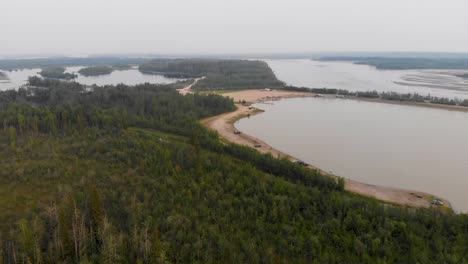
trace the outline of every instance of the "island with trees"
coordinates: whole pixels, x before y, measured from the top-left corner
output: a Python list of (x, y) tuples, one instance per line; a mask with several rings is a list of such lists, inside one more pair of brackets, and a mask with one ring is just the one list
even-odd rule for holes
[(8, 263), (464, 263), (468, 261), (468, 215), (429, 209), (407, 208), (379, 201), (343, 191), (343, 183), (285, 159), (278, 159), (250, 148), (221, 141), (216, 132), (208, 130), (199, 123), (200, 119), (235, 110), (232, 99), (210, 94), (189, 94), (183, 97), (169, 85), (144, 84), (133, 86), (122, 85), (88, 88), (78, 83), (31, 77), (27, 88), (0, 92), (0, 206), (0, 261)]
[(144, 63), (139, 66), (139, 70), (144, 73), (155, 74), (162, 74), (167, 77), (182, 78), (194, 78), (205, 77), (198, 82), (193, 88), (196, 90), (212, 90), (235, 89), (258, 88), (280, 88), (284, 86), (283, 82), (279, 81), (266, 62), (254, 60), (232, 60), (210, 59), (156, 59)]
[(93, 76), (106, 75), (111, 74), (114, 70), (114, 68), (110, 66), (89, 66), (91, 67), (86, 67), (79, 70), (78, 73), (84, 76)]
[(67, 80), (75, 79), (77, 76), (76, 74), (72, 73), (67, 73), (65, 67), (57, 66), (53, 66), (55, 67), (47, 67), (42, 69), (38, 74), (45, 78), (64, 79)]
[(0, 80), (8, 80), (8, 75), (4, 72), (0, 71)]

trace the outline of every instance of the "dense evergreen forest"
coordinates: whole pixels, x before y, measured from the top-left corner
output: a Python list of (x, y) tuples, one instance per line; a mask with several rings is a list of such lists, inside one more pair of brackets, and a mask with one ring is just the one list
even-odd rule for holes
[(357, 64), (371, 65), (379, 69), (401, 70), (412, 69), (468, 69), (468, 58), (413, 58), (409, 57), (407, 58), (403, 57), (399, 58), (395, 57), (365, 57), (331, 56), (329, 57), (321, 57), (320, 60), (327, 61), (351, 61)]
[(42, 77), (47, 78), (62, 79), (69, 80), (73, 79), (77, 77), (77, 75), (72, 73), (67, 73), (65, 68), (60, 66), (55, 66), (53, 67), (47, 67), (41, 70), (39, 73)]
[(153, 73), (162, 74), (168, 77), (187, 78), (207, 77), (198, 82), (193, 88), (197, 90), (230, 89), (261, 88), (269, 87), (272, 88), (280, 88), (285, 85), (277, 79), (275, 75), (266, 62), (250, 60), (230, 60), (208, 59), (157, 59), (141, 64), (139, 68), (143, 73)]
[(110, 66), (89, 66), (91, 67), (86, 67), (79, 70), (78, 72), (82, 75), (87, 76), (91, 76), (106, 75), (112, 73), (114, 70), (114, 68)]
[(393, 263), (468, 263), (468, 216), (443, 213), (435, 210), (403, 208), (385, 204), (343, 191), (343, 181), (336, 181), (287, 160), (279, 160), (269, 155), (262, 155), (251, 148), (228, 144), (219, 140), (217, 134), (202, 127), (197, 120), (235, 109), (232, 100), (215, 95), (190, 94), (182, 97), (171, 86), (146, 84), (130, 87), (125, 85), (96, 87), (91, 91), (77, 83), (31, 77), (31, 88), (0, 92), (0, 224), (0, 263)]

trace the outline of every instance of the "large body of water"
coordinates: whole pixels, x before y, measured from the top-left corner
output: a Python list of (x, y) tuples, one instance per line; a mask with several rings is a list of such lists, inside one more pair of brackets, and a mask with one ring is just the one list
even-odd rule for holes
[(468, 99), (468, 80), (455, 75), (464, 71), (448, 70), (378, 70), (374, 67), (366, 65), (357, 65), (350, 62), (327, 62), (308, 60), (266, 60), (279, 79), (290, 85), (307, 87), (312, 88), (331, 88), (344, 89), (352, 91), (370, 91), (375, 90), (381, 92), (386, 91), (390, 91), (402, 93), (418, 93), (422, 95), (430, 94), (433, 96), (466, 99)]
[(279, 101), (273, 105), (259, 104), (255, 106), (267, 112), (237, 122), (236, 127), (244, 132), (260, 138), (272, 146), (325, 170), (343, 177), (367, 183), (427, 192), (444, 197), (451, 202), (455, 210), (468, 212), (468, 139), (468, 113), (411, 106), (398, 105), (343, 99), (311, 98), (298, 98)]
[(30, 76), (37, 76), (41, 69), (21, 69), (23, 70), (7, 71), (1, 71), (6, 74), (8, 79), (6, 80), (0, 80), (0, 91), (8, 90), (13, 89), (17, 89), (21, 86), (25, 84)]
[(145, 74), (141, 73), (137, 68), (133, 68), (126, 70), (118, 70), (114, 71), (110, 74), (106, 75), (94, 76), (90, 76), (86, 77), (77, 73), (82, 67), (68, 67), (66, 72), (72, 72), (78, 74), (78, 78), (75, 79), (75, 81), (83, 84), (90, 85), (96, 84), (100, 86), (105, 85), (116, 85), (120, 83), (123, 83), (127, 85), (134, 85), (144, 83), (153, 83), (164, 84), (173, 83), (182, 79), (172, 78), (167, 78), (162, 75)]
[[(135, 68), (133, 68), (126, 70), (113, 71), (110, 75), (91, 76), (87, 77), (79, 74), (75, 81), (86, 85), (91, 85), (95, 84), (100, 86), (107, 85), (114, 85), (122, 83), (129, 85), (134, 85), (144, 83), (153, 83), (166, 84), (175, 82), (182, 79), (172, 78), (167, 78), (161, 75), (144, 74)], [(8, 80), (0, 80), (0, 90), (18, 89), (22, 85), (26, 83), (29, 76), (37, 76), (41, 69), (24, 69), (7, 72)], [(77, 73), (82, 67), (67, 67), (65, 71)]]

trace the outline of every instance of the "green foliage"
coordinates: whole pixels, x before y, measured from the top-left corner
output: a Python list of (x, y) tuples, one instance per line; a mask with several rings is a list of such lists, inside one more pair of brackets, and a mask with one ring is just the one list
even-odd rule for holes
[(57, 66), (59, 67), (49, 67), (42, 69), (42, 71), (38, 73), (43, 77), (46, 78), (62, 79), (66, 79), (67, 80), (76, 78), (77, 76), (76, 74), (68, 73), (65, 72), (66, 69), (63, 67)]
[(91, 57), (85, 58), (63, 57), (55, 57), (51, 58), (31, 59), (8, 59), (0, 60), (0, 69), (7, 70), (11, 70), (29, 68), (43, 68), (52, 67), (75, 66), (100, 66), (111, 65), (117, 67), (125, 67), (129, 65), (139, 64), (149, 60), (148, 59), (138, 58), (105, 57)]
[(89, 67), (83, 68), (78, 71), (81, 75), (88, 76), (109, 75), (108, 74), (112, 73), (114, 69), (112, 67), (108, 66), (91, 66)]
[(273, 88), (278, 88), (283, 86), (282, 82), (278, 81), (273, 72), (266, 63), (261, 61), (241, 60), (195, 59), (157, 59), (141, 64), (139, 70), (145, 73), (152, 73), (163, 74), (168, 77), (187, 78), (194, 78), (205, 77), (194, 86), (194, 89), (203, 90), (262, 88), (268, 87)]
[(424, 103), (438, 104), (456, 106), (461, 106), (468, 107), (468, 101), (466, 100), (461, 101), (460, 99), (452, 99), (441, 97), (430, 96), (430, 95), (425, 96), (415, 93), (412, 94), (408, 93), (384, 92), (380, 93), (376, 91), (358, 91), (354, 92), (346, 90), (337, 89), (329, 88), (312, 88), (300, 87), (288, 86), (284, 88), (286, 90), (304, 92), (309, 92), (319, 94), (342, 96), (361, 98), (374, 99), (379, 99), (389, 101), (409, 102)]
[(0, 71), (0, 80), (8, 80), (8, 75), (4, 72)]
[[(91, 91), (76, 83), (45, 80), (31, 79), (39, 88), (22, 91), (0, 92), (0, 119), (6, 122), (0, 128), (0, 240), (0, 255), (4, 263), (302, 263), (464, 263), (468, 261), (468, 215), (453, 215), (425, 209), (409, 209), (391, 206), (342, 191), (343, 181), (335, 181), (286, 160), (278, 160), (249, 148), (221, 143), (215, 134), (198, 125), (197, 119), (233, 110), (232, 100), (213, 95), (180, 95), (170, 87), (159, 85), (118, 86), (96, 87)], [(10, 127), (16, 131), (16, 145), (11, 146)]]

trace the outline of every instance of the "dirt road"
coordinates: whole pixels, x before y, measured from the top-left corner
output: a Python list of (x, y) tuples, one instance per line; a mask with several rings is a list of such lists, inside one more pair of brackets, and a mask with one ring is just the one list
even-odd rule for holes
[(195, 79), (193, 83), (184, 88), (178, 89), (177, 90), (180, 94), (185, 95), (192, 92), (191, 89), (198, 81), (204, 78), (205, 77), (203, 77)]

